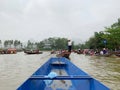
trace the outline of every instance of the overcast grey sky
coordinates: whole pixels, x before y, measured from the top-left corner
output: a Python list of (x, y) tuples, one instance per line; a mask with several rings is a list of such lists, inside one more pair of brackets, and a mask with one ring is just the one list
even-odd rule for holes
[(116, 22), (119, 17), (120, 19), (120, 0), (0, 0), (0, 40), (12, 39), (16, 39), (26, 41), (30, 39), (40, 41), (46, 38), (51, 37), (63, 37), (72, 39), (76, 39), (82, 41), (88, 40), (88, 38), (92, 36), (94, 32), (103, 31), (105, 26), (109, 26), (115, 22)]

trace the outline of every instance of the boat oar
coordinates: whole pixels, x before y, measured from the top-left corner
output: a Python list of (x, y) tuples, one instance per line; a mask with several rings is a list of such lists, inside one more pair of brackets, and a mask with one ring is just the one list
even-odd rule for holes
[[(60, 69), (59, 70), (59, 74), (62, 75), (61, 66), (60, 59), (59, 62)], [(65, 81), (64, 80), (60, 80), (61, 82), (65, 84)]]
[[(61, 67), (60, 60), (61, 55), (59, 54), (57, 55), (58, 59), (58, 61), (59, 69)], [(59, 70), (59, 74), (62, 75), (62, 73), (60, 69)]]
[[(62, 75), (61, 66), (60, 58), (58, 56), (59, 65), (60, 69), (59, 70), (59, 74)], [(65, 84), (65, 81), (63, 80), (60, 81)]]
[[(56, 66), (59, 67), (59, 75), (63, 75), (62, 74), (61, 68), (66, 66), (66, 63), (60, 61), (60, 57), (59, 55), (58, 60), (59, 61), (51, 63), (52, 66)], [(63, 80), (60, 81), (63, 83), (65, 83), (65, 81)]]

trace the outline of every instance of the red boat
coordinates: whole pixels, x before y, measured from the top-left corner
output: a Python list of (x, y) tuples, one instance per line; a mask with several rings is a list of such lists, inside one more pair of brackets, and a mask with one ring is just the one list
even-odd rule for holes
[(7, 48), (9, 49), (1, 50), (0, 49), (0, 54), (16, 54), (17, 52), (15, 48)]

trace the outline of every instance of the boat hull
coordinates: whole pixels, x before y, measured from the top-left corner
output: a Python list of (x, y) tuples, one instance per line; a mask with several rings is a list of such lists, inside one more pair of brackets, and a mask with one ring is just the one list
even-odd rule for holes
[[(109, 88), (104, 85), (100, 82), (93, 78), (89, 75), (80, 69), (72, 63), (67, 59), (63, 57), (61, 58), (51, 58), (43, 65), (34, 73), (33, 73), (31, 77), (30, 77), (16, 90), (110, 90)], [(52, 72), (54, 72), (58, 75), (54, 77), (52, 78), (47, 76)], [(52, 80), (51, 84), (47, 85), (45, 81), (46, 80)]]
[(57, 53), (57, 57), (64, 57), (69, 59), (69, 57), (71, 53), (72, 52), (62, 52), (58, 54)]
[(24, 53), (29, 54), (41, 54), (44, 53), (39, 51), (39, 50), (28, 50), (24, 51)]
[(120, 57), (120, 51), (118, 51), (114, 52), (115, 55), (119, 57)]

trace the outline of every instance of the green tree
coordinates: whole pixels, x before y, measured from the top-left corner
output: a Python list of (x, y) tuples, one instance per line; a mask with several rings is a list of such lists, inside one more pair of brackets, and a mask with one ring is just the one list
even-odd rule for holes
[(14, 47), (16, 48), (19, 47), (17, 48), (22, 48), (22, 43), (18, 40), (16, 40), (12, 43), (14, 43)]
[(27, 49), (32, 49), (33, 47), (33, 43), (29, 40), (28, 39), (27, 45)]
[(4, 47), (7, 48), (8, 44), (8, 40), (5, 40), (4, 43)]
[[(54, 49), (55, 50), (63, 49), (67, 49), (67, 39), (65, 38), (51, 37), (47, 39), (45, 39), (42, 41), (38, 43), (37, 42), (37, 46), (41, 49), (45, 49), (50, 50)], [(47, 46), (47, 47), (46, 48), (46, 46)]]
[(114, 24), (107, 28), (105, 28), (105, 34), (106, 35), (102, 36), (108, 40), (108, 47), (112, 48), (113, 49), (120, 49), (120, 19), (118, 19), (118, 22), (114, 23)]

